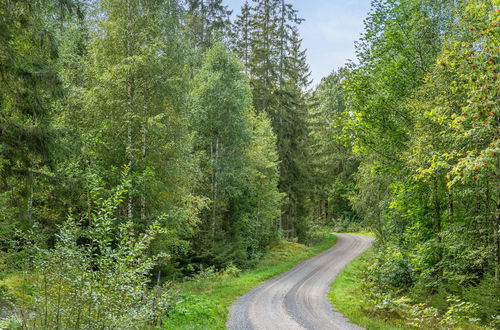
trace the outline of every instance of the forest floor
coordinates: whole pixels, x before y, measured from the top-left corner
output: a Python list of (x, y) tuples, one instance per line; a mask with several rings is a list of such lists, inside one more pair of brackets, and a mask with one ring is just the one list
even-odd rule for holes
[(347, 234), (337, 234), (338, 242), (334, 247), (304, 262), (290, 270), (254, 289), (243, 296), (233, 305), (227, 325), (229, 329), (281, 329), (285, 330), (294, 329), (363, 329), (351, 323), (341, 314), (333, 311), (330, 303), (327, 298), (330, 284), (346, 265), (353, 261), (360, 254), (371, 246), (374, 238), (366, 236)]
[(292, 242), (282, 241), (271, 249), (258, 263), (255, 267), (235, 275), (230, 273), (217, 273), (184, 284), (181, 293), (181, 299), (176, 304), (173, 310), (165, 321), (166, 328), (171, 329), (225, 329), (230, 306), (241, 296), (266, 281), (292, 268), (304, 260), (311, 258), (332, 247), (337, 241), (337, 237), (332, 234), (323, 233), (316, 243), (309, 246)]

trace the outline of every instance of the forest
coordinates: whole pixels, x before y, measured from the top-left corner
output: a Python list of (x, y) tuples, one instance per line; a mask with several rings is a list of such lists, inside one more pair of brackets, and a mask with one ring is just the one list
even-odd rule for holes
[(371, 232), (376, 236), (372, 259), (363, 280), (374, 315), (407, 315), (410, 328), (452, 328), (464, 321), (465, 329), (492, 329), (500, 327), (500, 111), (499, 101), (500, 39), (500, 0), (372, 0), (361, 37), (356, 43), (356, 57), (313, 86), (299, 27), (303, 19), (290, 0), (249, 0), (235, 13), (221, 0), (0, 0), (0, 329), (128, 329), (167, 328), (180, 301), (186, 301), (185, 283), (213, 276), (235, 276), (254, 267), (282, 241), (314, 245), (325, 232)]

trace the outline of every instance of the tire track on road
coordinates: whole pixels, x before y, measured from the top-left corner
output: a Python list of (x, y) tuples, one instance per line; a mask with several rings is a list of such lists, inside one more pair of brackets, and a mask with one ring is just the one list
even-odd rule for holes
[(333, 247), (306, 261), (286, 272), (260, 285), (238, 299), (231, 309), (227, 326), (231, 330), (285, 330), (308, 329), (320, 330), (363, 329), (351, 323), (341, 314), (334, 311), (327, 296), (330, 285), (340, 271), (364, 251), (371, 246), (374, 238), (358, 235), (338, 234), (338, 241)]

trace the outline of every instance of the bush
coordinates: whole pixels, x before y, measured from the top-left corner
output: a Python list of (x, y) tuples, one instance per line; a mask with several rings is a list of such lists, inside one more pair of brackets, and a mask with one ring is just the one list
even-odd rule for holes
[(317, 244), (325, 239), (329, 236), (328, 230), (324, 229), (324, 227), (313, 227), (311, 231), (308, 233), (306, 241), (305, 240), (306, 245), (311, 246)]
[(59, 232), (54, 249), (47, 249), (34, 244), (32, 249), (34, 266), (29, 275), (33, 288), (30, 300), (19, 302), (16, 316), (1, 321), (13, 328), (16, 320), (21, 320), (22, 328), (65, 329), (134, 329), (141, 329), (155, 325), (159, 325), (171, 304), (171, 295), (168, 290), (157, 287), (154, 291), (150, 289), (149, 272), (155, 264), (155, 258), (149, 257), (147, 253), (151, 242), (157, 233), (161, 231), (156, 223), (152, 225), (142, 234), (136, 234), (130, 221), (121, 223), (113, 215), (126, 191), (127, 182), (118, 188), (112, 197), (98, 202), (99, 206), (92, 215), (89, 226), (69, 218)]
[(380, 286), (384, 288), (401, 289), (407, 289), (414, 283), (414, 275), (411, 266), (410, 261), (399, 252), (396, 250), (389, 250), (381, 257), (384, 259), (378, 260), (376, 267), (377, 275), (377, 281)]
[(476, 286), (470, 286), (464, 293), (464, 297), (466, 300), (479, 306), (474, 317), (480, 318), (484, 324), (488, 324), (495, 329), (500, 329), (500, 287), (495, 279), (493, 275), (489, 275)]
[(335, 232), (358, 232), (362, 231), (366, 229), (362, 220), (358, 217), (356, 215), (347, 213), (337, 218), (332, 221), (332, 227)]
[(456, 296), (452, 296), (447, 299), (449, 306), (441, 321), (444, 324), (454, 325), (461, 322), (465, 322), (478, 323), (481, 319), (476, 318), (479, 307), (478, 305), (473, 303), (462, 300)]

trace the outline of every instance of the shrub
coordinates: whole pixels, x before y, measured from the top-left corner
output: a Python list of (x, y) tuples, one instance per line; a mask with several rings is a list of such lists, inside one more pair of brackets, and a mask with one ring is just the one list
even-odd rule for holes
[(167, 290), (158, 288), (151, 290), (149, 277), (150, 271), (155, 264), (156, 258), (150, 257), (147, 252), (153, 239), (161, 230), (155, 221), (143, 234), (136, 234), (132, 222), (121, 222), (113, 216), (129, 184), (126, 179), (111, 197), (97, 202), (98, 206), (93, 213), (88, 224), (69, 218), (58, 233), (54, 249), (43, 248), (36, 244), (32, 247), (34, 268), (29, 274), (33, 286), (32, 299), (21, 303), (15, 320), (2, 320), (11, 327), (18, 321), (23, 328), (108, 329), (142, 329), (160, 323), (172, 302)]
[(483, 279), (477, 286), (471, 286), (465, 291), (464, 296), (466, 300), (467, 300), (481, 307), (477, 309), (477, 313), (473, 316), (481, 319), (484, 324), (488, 324), (495, 329), (500, 329), (500, 286), (492, 274)]
[(445, 313), (441, 322), (445, 324), (454, 325), (461, 322), (465, 322), (478, 323), (481, 319), (476, 318), (479, 307), (478, 305), (473, 303), (462, 300), (456, 296), (450, 296), (447, 300), (449, 304), (448, 310)]
[(408, 259), (403, 256), (397, 249), (388, 248), (382, 260), (378, 260), (375, 268), (378, 272), (377, 277), (378, 284), (384, 288), (403, 289), (409, 288), (414, 283), (414, 276), (411, 265)]

